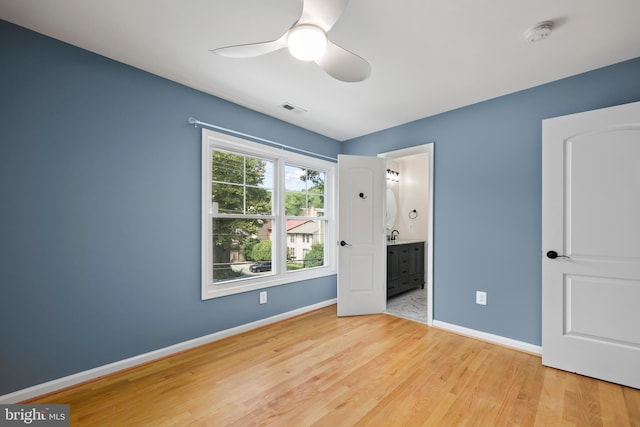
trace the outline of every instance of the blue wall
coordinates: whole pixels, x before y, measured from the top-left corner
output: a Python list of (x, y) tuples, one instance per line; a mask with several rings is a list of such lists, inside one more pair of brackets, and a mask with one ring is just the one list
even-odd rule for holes
[[(640, 58), (629, 61), (413, 122), (346, 142), (344, 150), (346, 154), (374, 154), (435, 141), (434, 214), (434, 319), (538, 345), (541, 344), (541, 179), (541, 121), (547, 118), (640, 100)], [(475, 305), (475, 290), (488, 291), (488, 306)]]
[(206, 301), (200, 301), (200, 130), (185, 123), (188, 116), (334, 157), (341, 149), (340, 143), (122, 64), (0, 21), (0, 395), (177, 343), (337, 297), (335, 276), (271, 288), (267, 305), (258, 305), (258, 295), (253, 292)]
[[(201, 302), (200, 298), (200, 131), (185, 123), (188, 116), (330, 156), (338, 154), (343, 147), (337, 142), (141, 71), (0, 21), (0, 395), (16, 390), (336, 297), (336, 279), (332, 277), (271, 288), (268, 305), (258, 305), (255, 292)], [(435, 141), (434, 305), (436, 319), (534, 344), (540, 344), (541, 304), (541, 119), (640, 100), (640, 58), (421, 120), (343, 143), (345, 154), (373, 154)], [(474, 304), (475, 289), (488, 291), (488, 306)]]

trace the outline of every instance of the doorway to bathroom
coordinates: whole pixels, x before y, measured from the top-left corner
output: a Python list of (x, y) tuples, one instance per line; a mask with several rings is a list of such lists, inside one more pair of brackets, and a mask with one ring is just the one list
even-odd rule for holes
[(386, 313), (432, 325), (433, 319), (433, 177), (434, 143), (378, 154), (378, 157), (385, 159), (387, 171), (386, 208), (385, 226), (389, 238), (388, 245), (416, 244), (418, 242), (424, 242), (424, 288), (420, 286), (388, 297), (386, 307)]

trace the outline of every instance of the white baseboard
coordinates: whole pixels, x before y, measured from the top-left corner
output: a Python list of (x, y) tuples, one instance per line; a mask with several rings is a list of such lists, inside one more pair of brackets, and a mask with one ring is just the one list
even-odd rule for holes
[(542, 347), (524, 342), (472, 329), (463, 327), (445, 322), (434, 320), (433, 322), (433, 326), (456, 333), (503, 346), (512, 348), (537, 355), (542, 355)]
[(176, 344), (88, 370), (84, 371), (0, 396), (0, 404), (12, 404), (43, 395), (107, 375), (180, 352), (219, 340), (293, 317), (331, 305), (336, 303), (336, 298), (260, 320)]

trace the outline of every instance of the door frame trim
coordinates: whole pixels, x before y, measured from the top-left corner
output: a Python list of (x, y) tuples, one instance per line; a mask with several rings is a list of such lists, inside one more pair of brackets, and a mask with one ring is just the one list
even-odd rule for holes
[(433, 234), (434, 204), (434, 155), (435, 143), (431, 142), (425, 144), (387, 152), (379, 153), (378, 157), (390, 160), (396, 159), (413, 155), (427, 153), (428, 181), (427, 189), (428, 191), (428, 202), (429, 206), (428, 210), (427, 233), (426, 239), (427, 245), (426, 270), (427, 304), (427, 325), (433, 326)]

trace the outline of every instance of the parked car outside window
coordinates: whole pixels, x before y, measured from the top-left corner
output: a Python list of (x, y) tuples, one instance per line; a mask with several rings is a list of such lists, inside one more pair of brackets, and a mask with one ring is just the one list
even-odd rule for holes
[(255, 273), (258, 272), (271, 271), (271, 261), (260, 261), (250, 266), (250, 271)]

